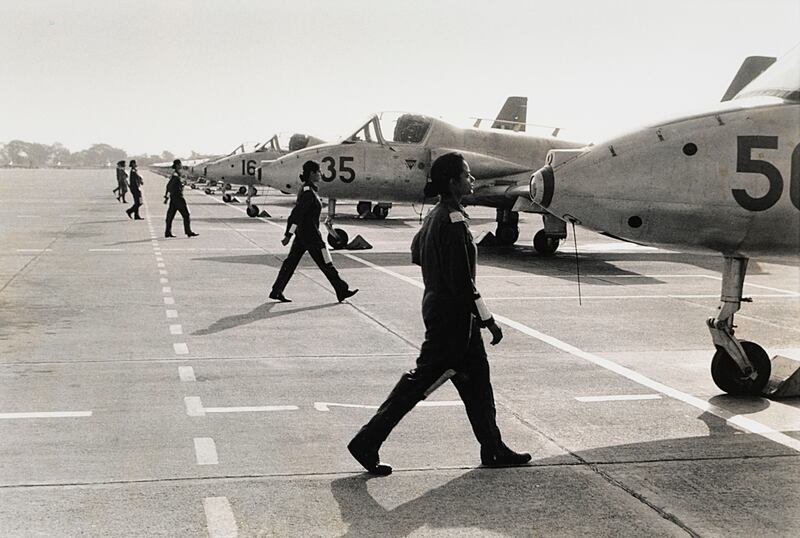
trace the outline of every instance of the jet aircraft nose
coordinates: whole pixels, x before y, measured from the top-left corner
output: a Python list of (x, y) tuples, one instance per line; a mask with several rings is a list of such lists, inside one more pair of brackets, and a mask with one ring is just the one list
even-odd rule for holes
[(285, 156), (274, 160), (267, 160), (261, 161), (261, 179), (263, 183), (284, 193), (291, 193), (296, 190), (296, 186), (300, 183), (299, 174), (302, 163), (298, 165), (296, 155), (289, 159)]
[(548, 164), (533, 173), (530, 180), (530, 197), (533, 202), (546, 209), (552, 200), (555, 184), (555, 180), (553, 168)]

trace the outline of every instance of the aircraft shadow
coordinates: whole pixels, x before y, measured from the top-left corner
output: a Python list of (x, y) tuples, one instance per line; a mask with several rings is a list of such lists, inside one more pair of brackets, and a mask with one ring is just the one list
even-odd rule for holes
[(249, 312), (225, 317), (218, 320), (205, 329), (201, 329), (191, 333), (194, 336), (201, 336), (218, 333), (227, 330), (252, 323), (258, 321), (289, 315), (299, 314), (304, 312), (337, 306), (339, 302), (334, 302), (274, 312), (272, 310), (279, 303), (271, 301), (260, 305)]
[[(403, 537), (419, 532), (456, 535), (466, 531), (516, 537), (555, 535), (653, 536), (661, 533), (665, 527), (652, 526), (654, 521), (665, 523), (654, 510), (649, 520), (613, 500), (619, 495), (628, 496), (614, 483), (621, 483), (646, 496), (662, 496), (651, 500), (658, 504), (662, 498), (689, 499), (685, 502), (670, 503), (679, 507), (697, 505), (694, 513), (681, 513), (693, 508), (678, 508), (674, 515), (685, 522), (702, 518), (706, 532), (713, 534), (736, 534), (759, 518), (767, 518), (771, 523), (770, 532), (776, 535), (793, 534), (797, 496), (770, 493), (796, 490), (798, 480), (791, 473), (794, 463), (785, 457), (796, 457), (796, 452), (757, 435), (744, 433), (727, 425), (724, 420), (706, 412), (697, 417), (708, 425), (709, 435), (611, 446), (577, 452), (575, 464), (565, 463), (564, 455), (536, 460), (529, 466), (497, 470), (478, 467), (393, 508), (384, 508), (368, 491), (369, 480), (385, 480), (364, 473), (332, 480), (331, 491), (341, 513), (341, 520), (350, 527), (343, 536), (372, 536)], [(769, 401), (760, 398), (744, 399), (721, 396), (710, 400), (712, 404), (737, 407), (740, 413), (752, 413), (769, 406)], [(720, 488), (733, 492), (748, 492), (749, 506), (724, 508), (726, 500), (719, 498)], [(598, 489), (591, 484), (608, 484), (609, 500), (598, 501)], [(724, 517), (703, 518), (706, 510)], [(646, 487), (656, 488), (657, 494), (641, 490)], [(441, 443), (445, 451), (448, 439), (434, 440)]]

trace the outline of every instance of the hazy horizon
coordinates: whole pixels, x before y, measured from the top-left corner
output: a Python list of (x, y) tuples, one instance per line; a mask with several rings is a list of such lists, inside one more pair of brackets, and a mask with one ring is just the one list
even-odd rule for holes
[(782, 55), (798, 41), (800, 4), (797, 0), (609, 1), (461, 3), (457, 1), (381, 3), (358, 0), (297, 2), (180, 0), (106, 2), (98, 0), (33, 0), (0, 4), (0, 42), (7, 54), (2, 65), (7, 82), (0, 89), (0, 141), (22, 140), (44, 144), (61, 143), (73, 153), (101, 142), (123, 149), (131, 155), (160, 154), (164, 149), (179, 155), (227, 153), (244, 140), (265, 140), (277, 132), (301, 132), (331, 140), (352, 130), (371, 113), (383, 110), (408, 110), (447, 118), (494, 117), (508, 95), (528, 96), (528, 122), (564, 127), (561, 137), (589, 142), (625, 128), (719, 100), (746, 55)]

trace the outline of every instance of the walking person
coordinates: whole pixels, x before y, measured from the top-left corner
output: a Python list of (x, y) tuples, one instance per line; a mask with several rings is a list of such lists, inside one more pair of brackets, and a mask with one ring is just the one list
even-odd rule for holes
[(285, 247), (295, 235), (289, 254), (282, 264), (269, 296), (269, 298), (283, 302), (292, 302), (282, 294), (306, 250), (333, 286), (339, 303), (357, 293), (358, 289), (350, 290), (348, 284), (339, 276), (319, 231), (319, 221), (322, 204), (317, 192), (317, 184), (321, 178), (319, 164), (313, 161), (306, 161), (303, 165), (300, 177), (303, 182), (297, 197), (296, 203), (287, 221), (287, 227), (282, 243)]
[(130, 191), (133, 197), (133, 204), (126, 212), (129, 218), (133, 218), (135, 220), (143, 220), (139, 213), (139, 209), (142, 205), (141, 201), (142, 197), (141, 188), (143, 181), (137, 170), (137, 164), (135, 160), (131, 160), (129, 164), (130, 170), (129, 181)]
[(117, 183), (117, 187), (113, 191), (117, 196), (117, 200), (121, 202), (126, 203), (125, 199), (125, 195), (127, 191), (127, 182), (128, 176), (125, 170), (125, 160), (120, 160), (122, 161), (118, 161), (116, 171)]
[(172, 222), (177, 211), (181, 214), (183, 221), (184, 231), (188, 238), (194, 237), (199, 235), (191, 230), (190, 215), (183, 193), (183, 185), (181, 178), (182, 163), (180, 159), (175, 159), (172, 166), (173, 172), (167, 184), (164, 199), (165, 204), (169, 202), (169, 205), (166, 216), (165, 238), (175, 237), (172, 233)]
[(414, 368), (404, 374), (374, 416), (355, 436), (347, 446), (351, 454), (369, 473), (386, 476), (392, 472), (391, 466), (380, 462), (378, 451), (392, 430), (411, 409), (449, 379), (455, 386), (463, 402), (475, 436), (479, 443), (481, 463), (490, 467), (526, 464), (531, 458), (530, 454), (515, 452), (503, 443), (496, 421), (496, 414), (487, 356), (480, 330), (485, 327), (492, 335), (491, 345), (499, 343), (503, 336), (475, 285), (477, 250), (468, 226), (468, 217), (460, 203), (463, 196), (472, 193), (473, 180), (468, 164), (460, 153), (450, 153), (437, 158), (431, 169), (431, 180), (425, 187), (426, 196), (440, 195), (440, 200), (428, 215), (412, 243), (412, 261), (421, 267), (425, 287), (422, 302), (422, 313), (426, 335)]

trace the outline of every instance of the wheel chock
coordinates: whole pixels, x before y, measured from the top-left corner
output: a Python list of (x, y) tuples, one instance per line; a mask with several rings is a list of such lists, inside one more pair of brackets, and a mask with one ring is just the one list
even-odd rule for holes
[(497, 246), (497, 240), (494, 234), (490, 231), (485, 231), (480, 234), (475, 241), (476, 245), (483, 246)]
[(762, 393), (766, 397), (772, 399), (776, 399), (796, 397), (800, 396), (800, 361), (777, 355), (771, 359), (771, 375)]
[(239, 199), (235, 197), (231, 197), (229, 204), (230, 203), (236, 204), (241, 203)]
[(373, 248), (371, 244), (364, 239), (361, 235), (357, 235), (352, 241), (349, 242), (345, 248), (349, 250), (362, 250), (369, 249)]
[(265, 210), (261, 210), (261, 211), (258, 216), (261, 217), (271, 218), (271, 215)]

